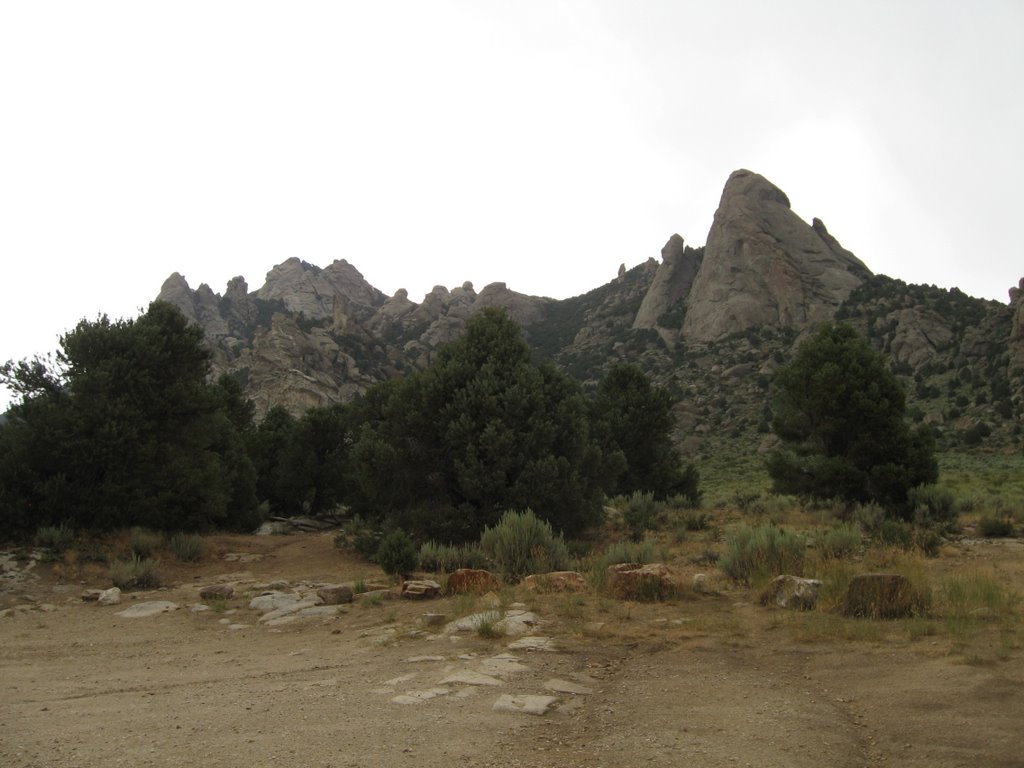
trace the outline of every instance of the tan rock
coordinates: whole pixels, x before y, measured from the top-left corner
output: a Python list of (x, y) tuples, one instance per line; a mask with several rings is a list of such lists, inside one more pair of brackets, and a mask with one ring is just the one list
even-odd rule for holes
[(681, 336), (688, 341), (707, 342), (759, 325), (803, 329), (831, 318), (847, 296), (871, 274), (862, 262), (839, 245), (818, 219), (809, 226), (794, 213), (785, 194), (760, 175), (744, 170), (734, 172), (727, 182), (707, 240), (704, 257), (689, 294)]
[(677, 585), (669, 568), (661, 563), (648, 564), (623, 563), (610, 566), (607, 570), (607, 586), (610, 593), (619, 599), (636, 600), (654, 600), (666, 598), (677, 590)]

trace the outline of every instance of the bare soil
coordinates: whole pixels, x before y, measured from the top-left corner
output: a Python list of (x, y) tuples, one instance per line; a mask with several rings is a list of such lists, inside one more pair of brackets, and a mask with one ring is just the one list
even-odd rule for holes
[[(373, 567), (335, 550), (330, 533), (280, 537), (219, 536), (211, 539), (214, 551), (198, 565), (164, 565), (165, 589), (127, 595), (123, 605), (103, 607), (80, 601), (84, 587), (108, 587), (105, 568), (71, 563), (35, 567), (36, 578), (6, 587), (0, 607), (17, 607), (0, 620), (0, 764), (12, 768), (90, 766), (452, 766), (621, 768), (639, 766), (1024, 766), (1024, 651), (994, 630), (965, 651), (940, 627), (914, 632), (909, 622), (862, 622), (761, 608), (749, 591), (723, 585), (721, 593), (658, 604), (623, 603), (596, 596), (514, 594), (543, 620), (536, 633), (557, 640), (557, 652), (508, 650), (509, 638), (449, 637), (421, 624), (426, 611), (461, 616), (475, 607), (464, 596), (425, 602), (385, 600), (343, 607), (337, 616), (305, 619), (277, 627), (261, 626), (248, 600), (270, 581), (333, 583), (381, 577)], [(946, 550), (937, 567), (953, 570), (982, 558), (1015, 580), (1024, 577), (1024, 545), (964, 545)], [(500, 654), (512, 654), (522, 669), (495, 674), (498, 686), (441, 682), (459, 670), (485, 671)], [(556, 696), (557, 704), (543, 717), (493, 710), (502, 694)], [(240, 596), (207, 612), (192, 612), (201, 585), (233, 581)], [(181, 609), (153, 617), (128, 620), (116, 614), (129, 604), (151, 600), (174, 600)], [(434, 697), (404, 705), (392, 699), (432, 691)], [(224, 558), (239, 553), (261, 556), (244, 562)], [(553, 687), (578, 687), (579, 693), (551, 691)]]

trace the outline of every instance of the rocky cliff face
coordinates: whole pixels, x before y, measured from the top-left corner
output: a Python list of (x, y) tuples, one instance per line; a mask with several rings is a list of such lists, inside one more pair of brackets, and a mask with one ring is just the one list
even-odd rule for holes
[(784, 327), (804, 329), (831, 318), (847, 296), (871, 274), (856, 256), (842, 248), (817, 219), (809, 226), (794, 213), (785, 194), (760, 175), (744, 170), (734, 172), (727, 182), (707, 240), (702, 264), (687, 298), (681, 337), (690, 342), (708, 342), (757, 326)]
[(652, 257), (583, 295), (559, 301), (520, 294), (497, 282), (477, 291), (470, 282), (451, 288), (437, 286), (417, 304), (404, 289), (387, 298), (344, 259), (322, 269), (293, 258), (269, 270), (264, 285), (251, 293), (243, 277), (232, 278), (222, 297), (204, 284), (193, 290), (177, 272), (168, 278), (157, 297), (174, 304), (203, 329), (212, 352), (214, 372), (235, 375), (257, 407), (258, 418), (278, 404), (297, 415), (311, 407), (352, 400), (375, 383), (427, 367), (441, 346), (460, 336), (470, 316), (485, 307), (503, 307), (519, 322), (537, 357), (552, 361), (589, 386), (615, 362), (632, 362), (679, 396), (678, 439), (688, 450), (703, 451), (716, 441), (742, 439), (753, 446), (767, 439), (771, 376), (813, 324), (835, 318), (851, 323), (888, 359), (901, 377), (917, 417), (955, 436), (985, 420), (997, 434), (1010, 435), (1024, 408), (1024, 281), (1011, 292), (1011, 305), (976, 300), (957, 291), (905, 284), (870, 271), (832, 238), (818, 220), (809, 226), (792, 212), (785, 194), (758, 175), (739, 170), (729, 178), (705, 248), (690, 248), (674, 234), (662, 250), (660, 263)]

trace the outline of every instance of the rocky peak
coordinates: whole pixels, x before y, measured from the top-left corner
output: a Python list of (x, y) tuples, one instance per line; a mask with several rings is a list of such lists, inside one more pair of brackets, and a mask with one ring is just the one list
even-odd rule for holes
[(701, 263), (702, 255), (699, 251), (687, 250), (683, 238), (674, 233), (661, 251), (662, 261), (656, 272), (652, 283), (642, 302), (632, 326), (635, 329), (657, 327), (660, 318), (687, 298)]
[(708, 236), (703, 260), (689, 295), (681, 336), (689, 341), (708, 342), (757, 325), (803, 329), (831, 318), (850, 292), (870, 276), (870, 271), (851, 253), (842, 248), (818, 219), (810, 226), (791, 210), (788, 197), (764, 177), (746, 170), (733, 172), (726, 184)]
[(1020, 279), (1017, 287), (1010, 289), (1009, 293), (1012, 316), (1012, 324), (1009, 342), (1009, 368), (1011, 372), (1017, 369), (1024, 368), (1024, 278)]
[(347, 303), (347, 308), (356, 318), (363, 319), (371, 315), (386, 299), (382, 293), (367, 282), (359, 271), (343, 259), (337, 260), (327, 267), (322, 269), (293, 257), (274, 267), (268, 274), (264, 284), (256, 293), (257, 298), (268, 301), (281, 300), (288, 311), (303, 314), (307, 319), (316, 320), (335, 317), (335, 299), (342, 297)]

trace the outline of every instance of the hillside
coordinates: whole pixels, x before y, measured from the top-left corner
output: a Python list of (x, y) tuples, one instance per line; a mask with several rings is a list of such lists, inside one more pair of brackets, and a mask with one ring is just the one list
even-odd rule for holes
[(889, 360), (907, 390), (912, 419), (933, 424), (941, 447), (954, 449), (1019, 445), (1024, 383), (1024, 284), (1012, 290), (1009, 305), (973, 298), (958, 291), (904, 283), (876, 273), (838, 243), (819, 219), (807, 224), (793, 213), (785, 194), (763, 177), (742, 169), (729, 176), (705, 246), (693, 248), (674, 234), (662, 249), (660, 262), (652, 258), (580, 296), (562, 300), (523, 295), (498, 282), (477, 291), (471, 283), (449, 289), (438, 285), (417, 304), (402, 289), (389, 298), (368, 283), (353, 265), (341, 259), (323, 268), (292, 258), (270, 269), (261, 288), (251, 292), (244, 278), (233, 278), (222, 296), (204, 284), (193, 290), (177, 272), (168, 278), (157, 297), (175, 304), (204, 329), (216, 372), (235, 375), (261, 415), (277, 404), (297, 414), (310, 407), (352, 400), (375, 383), (426, 367), (441, 346), (459, 336), (468, 317), (485, 307), (503, 307), (520, 323), (532, 348), (585, 383), (595, 381), (614, 361), (634, 361), (679, 397), (677, 439), (689, 456), (714, 455), (724, 444), (749, 452), (771, 442), (769, 388), (773, 372), (786, 361), (809, 329), (832, 317), (853, 323)]

